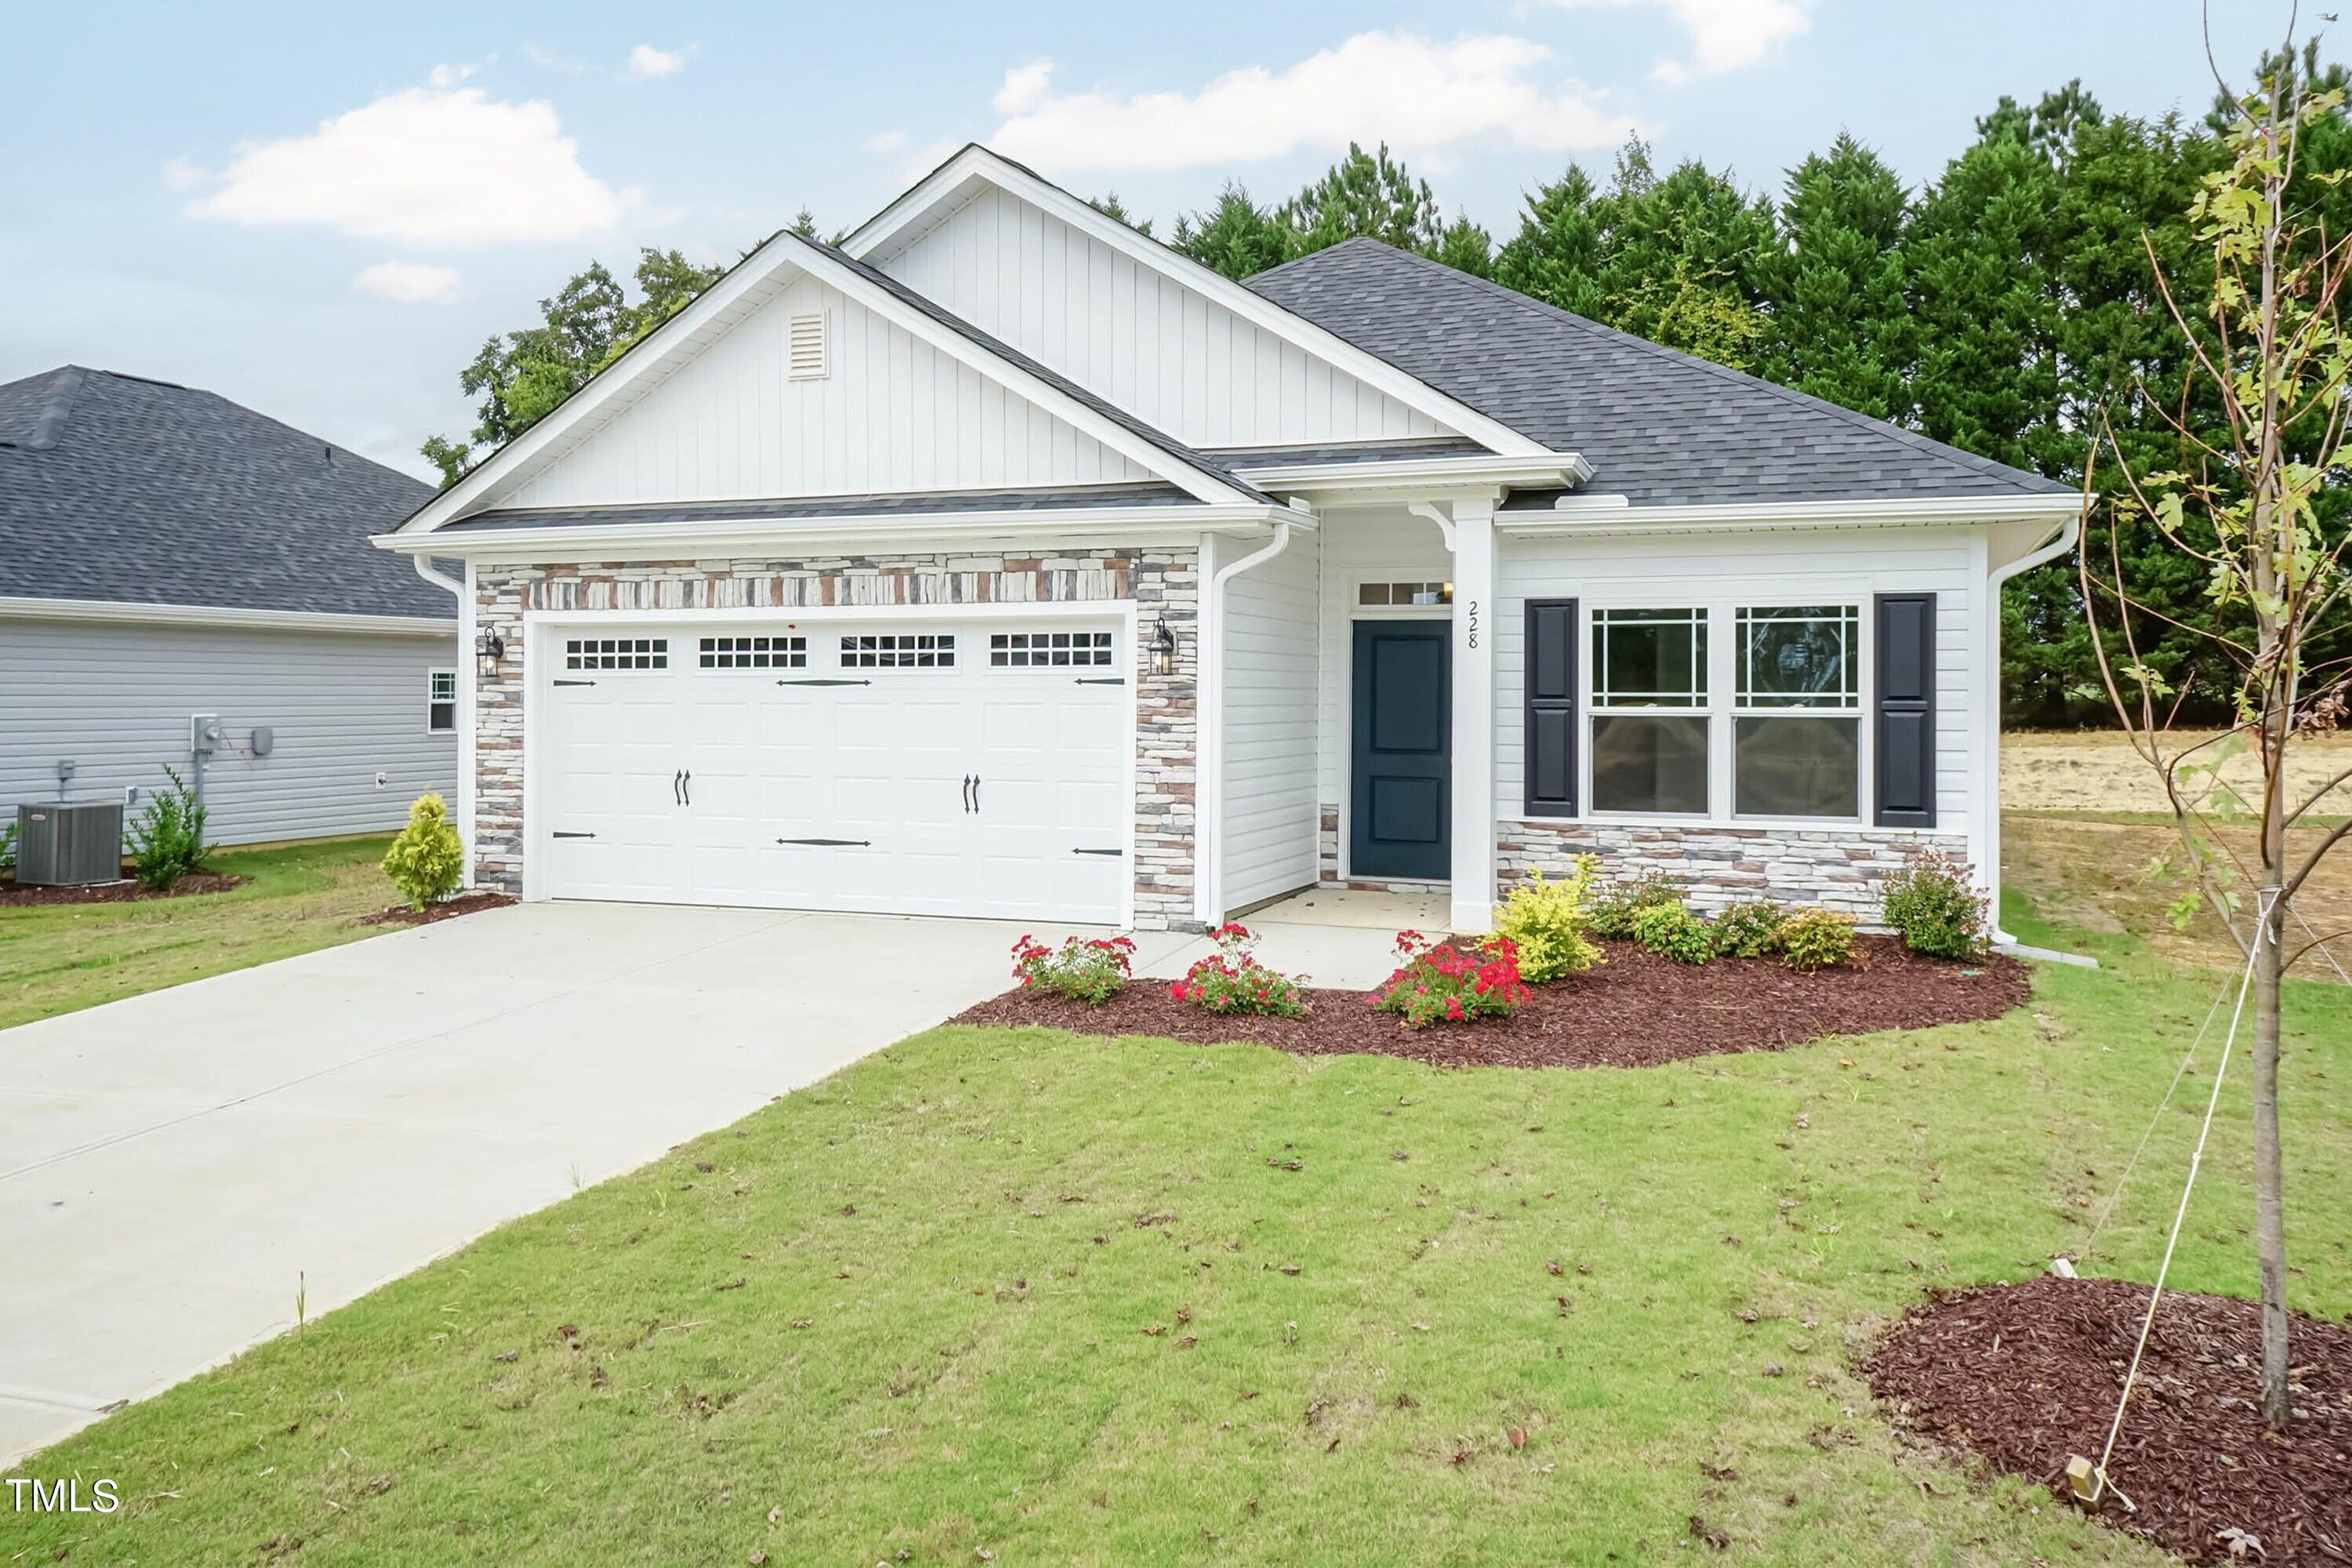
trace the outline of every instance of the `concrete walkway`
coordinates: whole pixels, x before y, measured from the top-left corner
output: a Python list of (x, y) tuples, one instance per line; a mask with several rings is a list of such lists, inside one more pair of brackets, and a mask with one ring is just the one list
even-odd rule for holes
[[(119, 1402), (143, 1397), (292, 1324), (299, 1288), (315, 1316), (521, 1215), (628, 1168), (1004, 988), (1013, 928), (1002, 923), (666, 907), (540, 903), (405, 931), (0, 1032), (0, 1465), (66, 1435)], [(1157, 965), (1192, 939), (1145, 934), (1138, 966)]]
[[(1447, 932), (1451, 902), (1445, 889), (1410, 892), (1349, 890), (1321, 887), (1300, 892), (1241, 918), (1259, 940), (1255, 952), (1261, 962), (1284, 973), (1303, 974), (1311, 985), (1368, 990), (1384, 982), (1396, 966), (1392, 950), (1396, 932), (1409, 928), (1436, 937)], [(1192, 939), (1162, 953), (1139, 949), (1134, 964), (1138, 975), (1179, 977), (1199, 958), (1215, 951), (1206, 939)]]

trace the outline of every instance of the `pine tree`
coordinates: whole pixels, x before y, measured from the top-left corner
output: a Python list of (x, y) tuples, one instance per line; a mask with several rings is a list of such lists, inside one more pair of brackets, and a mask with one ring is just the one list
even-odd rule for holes
[(1757, 275), (1771, 312), (1762, 369), (1769, 378), (1873, 416), (1896, 419), (1908, 413), (1906, 383), (1911, 352), (1902, 247), (1909, 202), (1897, 177), (1875, 153), (1842, 132), (1827, 153), (1810, 155), (1790, 174), (1776, 242), (1759, 256)]
[(1486, 229), (1462, 216), (1445, 227), (1434, 248), (1433, 258), (1444, 264), (1481, 278), (1491, 277), (1493, 272), (1493, 249), (1491, 237)]
[(1580, 166), (1571, 164), (1561, 176), (1527, 198), (1519, 231), (1495, 257), (1494, 276), (1502, 284), (1561, 309), (1592, 318), (1602, 312), (1605, 209), (1589, 177)]
[(1762, 328), (1756, 277), (1759, 261), (1772, 238), (1772, 214), (1768, 201), (1745, 197), (1727, 174), (1717, 174), (1692, 159), (1662, 178), (1656, 175), (1646, 145), (1634, 139), (1621, 153), (1608, 198), (1600, 306), (1601, 319), (1619, 329), (1738, 368), (1751, 366)]
[(1179, 216), (1171, 242), (1175, 249), (1229, 279), (1241, 279), (1282, 263), (1292, 256), (1287, 231), (1275, 212), (1256, 206), (1243, 185), (1231, 182), (1224, 186), (1215, 205), (1205, 212)]
[(1437, 198), (1426, 181), (1416, 180), (1382, 143), (1372, 155), (1352, 142), (1346, 155), (1319, 179), (1301, 191), (1282, 211), (1288, 226), (1296, 232), (1295, 254), (1305, 255), (1351, 237), (1370, 237), (1404, 250), (1434, 257), (1444, 232)]

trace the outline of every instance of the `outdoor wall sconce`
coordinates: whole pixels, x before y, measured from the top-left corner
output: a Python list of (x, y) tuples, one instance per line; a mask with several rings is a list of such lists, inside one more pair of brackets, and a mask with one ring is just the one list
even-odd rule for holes
[(1176, 637), (1162, 616), (1157, 620), (1152, 637), (1150, 659), (1151, 672), (1156, 676), (1166, 676), (1171, 673), (1174, 658), (1177, 648)]
[(486, 628), (478, 635), (476, 652), (482, 674), (486, 676), (495, 676), (505, 648), (503, 640), (495, 630)]

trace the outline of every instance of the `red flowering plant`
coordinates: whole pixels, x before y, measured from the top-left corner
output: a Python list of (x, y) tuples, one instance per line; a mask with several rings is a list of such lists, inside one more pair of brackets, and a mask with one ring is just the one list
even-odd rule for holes
[(1309, 1009), (1301, 994), (1298, 981), (1265, 966), (1254, 956), (1255, 934), (1238, 922), (1229, 922), (1207, 933), (1219, 951), (1196, 962), (1183, 978), (1170, 984), (1169, 996), (1219, 1015), (1260, 1015), (1293, 1018), (1305, 1016)]
[(1072, 936), (1057, 951), (1024, 933), (1013, 946), (1013, 973), (1024, 989), (1042, 989), (1087, 1005), (1099, 1005), (1118, 994), (1128, 983), (1134, 943), (1129, 938), (1085, 939)]
[(1470, 952), (1409, 930), (1399, 932), (1395, 946), (1399, 965), (1370, 1002), (1377, 1010), (1401, 1015), (1405, 1026), (1418, 1028), (1435, 1023), (1459, 1023), (1505, 1016), (1531, 996), (1518, 969), (1517, 945), (1507, 939), (1491, 939)]

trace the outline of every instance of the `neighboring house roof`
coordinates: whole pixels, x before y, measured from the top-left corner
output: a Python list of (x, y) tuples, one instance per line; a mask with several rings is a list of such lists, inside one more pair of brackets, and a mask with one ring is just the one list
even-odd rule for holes
[(371, 547), (370, 535), (389, 530), (433, 492), (428, 485), (205, 391), (70, 364), (0, 386), (0, 596), (455, 619), (454, 596), (420, 580), (409, 562)]
[(836, 247), (812, 240), (810, 245), (941, 325), (1000, 358), (1047, 382), (1058, 391), (1143, 439), (1173, 459), (1233, 485), (1252, 498), (1272, 504), (1272, 499), (1235, 477), (1226, 466), (1076, 384), (1028, 355), (974, 326), (885, 272)]
[(1637, 506), (2054, 493), (2070, 488), (1751, 376), (1623, 333), (1478, 278), (1369, 238), (1355, 238), (1273, 268), (1246, 280), (1259, 294), (1555, 450), (1579, 453), (1594, 469), (1585, 491), (1624, 494)]
[(1487, 453), (1488, 448), (1475, 441), (1457, 437), (1433, 437), (1272, 447), (1207, 447), (1202, 454), (1222, 467), (1236, 472), (1307, 464), (1367, 464), (1445, 457), (1474, 457)]
[(787, 519), (1037, 511), (1146, 506), (1182, 507), (1198, 503), (1175, 485), (1148, 481), (1098, 486), (998, 491), (938, 491), (759, 500), (491, 510), (468, 515), (436, 531), (454, 535), (499, 529), (680, 524)]

